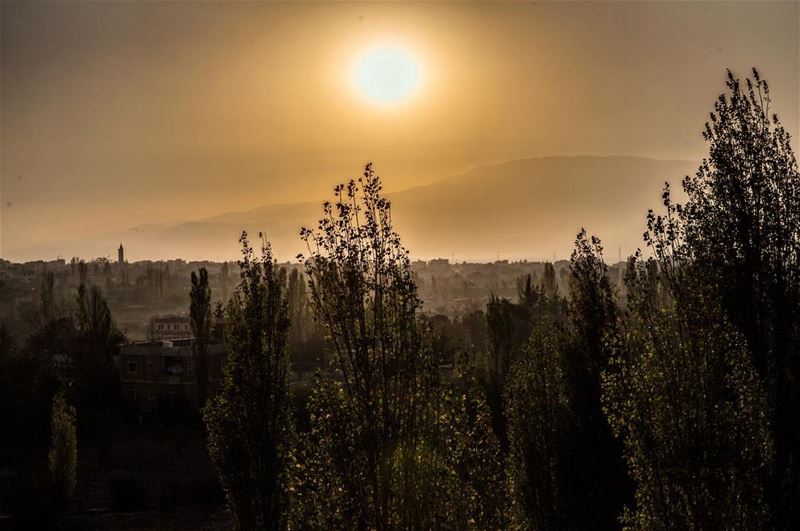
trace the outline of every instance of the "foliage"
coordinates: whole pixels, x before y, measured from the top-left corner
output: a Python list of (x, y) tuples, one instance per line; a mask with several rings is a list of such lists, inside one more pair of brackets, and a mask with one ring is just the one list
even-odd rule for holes
[(707, 280), (680, 251), (680, 225), (673, 206), (665, 194), (666, 218), (649, 217), (648, 238), (655, 257), (646, 262), (637, 257), (632, 259), (626, 279), (629, 292), (630, 315), (621, 331), (604, 385), (608, 416), (615, 433), (623, 440), (630, 475), (636, 484), (635, 506), (626, 511), (624, 522), (633, 529), (761, 529), (768, 515), (762, 489), (772, 458), (772, 441), (766, 416), (766, 396), (749, 357), (744, 339), (736, 332), (709, 292)]
[[(0, 444), (7, 447), (22, 446), (47, 439), (49, 433), (53, 397), (60, 386), (48, 349), (38, 349), (31, 345), (39, 345), (53, 347), (60, 336), (47, 335), (52, 331), (44, 329), (35, 333), (22, 348), (18, 347), (5, 327), (0, 323), (0, 423), (4, 428), (0, 433)], [(49, 337), (54, 337), (55, 341), (44, 341)]]
[[(314, 524), (318, 528), (380, 529), (493, 527), (503, 520), (497, 480), (503, 475), (495, 436), (488, 429), (486, 403), (468, 405), (451, 395), (435, 364), (442, 354), (434, 352), (429, 323), (419, 316), (420, 303), (406, 250), (393, 230), (389, 202), (380, 195), (381, 183), (369, 164), (360, 180), (336, 187), (337, 203), (324, 205), (324, 216), (316, 230), (303, 229), (301, 233), (308, 246), (309, 256), (303, 258), (309, 283), (311, 307), (332, 344), (331, 362), (338, 379), (320, 382), (311, 398), (311, 428), (303, 456), (299, 484), (304, 507), (313, 509), (312, 514), (302, 516), (303, 526)], [(485, 447), (490, 453), (478, 457), (470, 450)], [(493, 461), (496, 469), (488, 472)]]
[(287, 295), (291, 325), (289, 333), (289, 342), (293, 365), (298, 366), (311, 366), (320, 362), (324, 348), (324, 340), (320, 329), (314, 319), (312, 310), (309, 304), (307, 285), (303, 273), (294, 268), (289, 275)]
[(51, 420), (51, 443), (48, 458), (49, 469), (53, 483), (65, 501), (72, 497), (76, 486), (77, 464), (77, 438), (75, 422), (75, 409), (68, 405), (62, 394), (58, 394), (53, 398)]
[(493, 427), (504, 448), (508, 447), (507, 423), (503, 405), (503, 393), (507, 382), (509, 371), (514, 361), (520, 358), (525, 344), (531, 332), (531, 320), (527, 305), (516, 304), (492, 295), (486, 309), (487, 350), (484, 362), (478, 371), (492, 416)]
[(304, 260), (309, 283), (311, 306), (333, 344), (333, 365), (341, 375), (342, 401), (355, 423), (346, 427), (353, 437), (352, 459), (349, 472), (358, 484), (346, 494), (360, 505), (354, 511), (352, 523), (358, 527), (385, 529), (391, 524), (391, 508), (401, 501), (392, 481), (392, 455), (404, 445), (415, 445), (431, 428), (431, 409), (428, 397), (434, 371), (431, 354), (424, 344), (416, 313), (420, 305), (410, 267), (407, 251), (401, 246), (399, 237), (392, 229), (389, 201), (380, 196), (381, 184), (368, 164), (361, 179), (336, 187), (337, 204), (324, 203), (324, 216), (315, 232), (304, 228), (301, 234), (307, 243), (310, 256)]
[(82, 283), (77, 291), (73, 342), (69, 350), (70, 365), (66, 375), (77, 409), (81, 411), (81, 430), (90, 438), (102, 438), (118, 414), (121, 397), (121, 390), (118, 373), (113, 358), (119, 353), (119, 347), (125, 340), (124, 335), (117, 329), (106, 301), (97, 287), (92, 286), (88, 291)]
[(573, 462), (571, 434), (574, 428), (565, 375), (563, 346), (564, 340), (562, 327), (551, 321), (539, 321), (534, 327), (526, 347), (526, 355), (513, 364), (506, 392), (506, 408), (509, 443), (508, 472), (513, 527), (523, 529), (574, 529), (574, 517), (579, 508), (571, 504), (574, 500), (568, 495), (572, 490)]
[(465, 519), (468, 527), (474, 529), (506, 529), (509, 524), (508, 517), (509, 513), (504, 454), (499, 441), (493, 430), (491, 413), (478, 382), (467, 376), (463, 381), (444, 392), (444, 410), (438, 420), (444, 448), (450, 449), (446, 453), (453, 469), (459, 474), (460, 482), (454, 486), (458, 489), (452, 499), (454, 505), (459, 499), (465, 506), (465, 515), (460, 523)]
[(568, 343), (565, 347), (565, 375), (575, 428), (571, 443), (574, 450), (575, 484), (571, 493), (579, 510), (576, 514), (577, 527), (585, 529), (616, 529), (622, 508), (632, 496), (632, 486), (627, 478), (620, 442), (615, 439), (603, 411), (601, 399), (601, 373), (607, 369), (612, 352), (608, 341), (617, 336), (619, 312), (614, 291), (609, 281), (607, 267), (603, 259), (601, 241), (596, 237), (589, 238), (582, 229), (576, 239), (570, 263)]
[(486, 312), (487, 347), (484, 363), (476, 369), (482, 383), (488, 404), (492, 413), (492, 424), (505, 452), (508, 447), (508, 440), (503, 400), (504, 391), (512, 365), (522, 357), (534, 325), (534, 321), (546, 319), (556, 322), (563, 321), (566, 314), (566, 300), (559, 295), (555, 279), (555, 271), (552, 264), (546, 263), (542, 280), (538, 285), (534, 285), (531, 275), (518, 279), (518, 288), (519, 302), (515, 303), (492, 295), (487, 305)]
[(201, 408), (205, 406), (208, 396), (209, 373), (207, 352), (211, 331), (211, 290), (209, 284), (208, 273), (205, 268), (200, 268), (199, 275), (193, 272), (191, 274), (190, 309), (190, 320), (193, 336), (192, 346), (197, 384), (198, 400)]
[(289, 327), (288, 310), (285, 292), (285, 272), (279, 268), (273, 257), (268, 243), (262, 242), (260, 259), (256, 258), (244, 232), (242, 238), (241, 281), (226, 311), (226, 334), (227, 356), (224, 363), (222, 387), (219, 395), (209, 402), (205, 410), (209, 453), (218, 470), (225, 491), (228, 508), (238, 529), (282, 529), (288, 527), (289, 500), (288, 467), (291, 460), (292, 432), (291, 402), (288, 378), (287, 336)]
[(711, 295), (719, 301), (723, 315), (744, 338), (753, 365), (765, 387), (770, 409), (770, 418), (775, 437), (775, 473), (770, 485), (768, 496), (777, 527), (783, 530), (800, 527), (800, 515), (796, 501), (800, 496), (800, 449), (796, 443), (800, 436), (800, 410), (795, 406), (800, 398), (800, 270), (800, 176), (790, 137), (770, 108), (771, 100), (768, 85), (754, 68), (752, 79), (740, 80), (728, 71), (727, 93), (720, 96), (703, 133), (710, 150), (695, 176), (685, 177), (683, 186), (689, 201), (676, 209), (681, 239), (679, 251), (701, 268), (704, 282), (712, 288)]

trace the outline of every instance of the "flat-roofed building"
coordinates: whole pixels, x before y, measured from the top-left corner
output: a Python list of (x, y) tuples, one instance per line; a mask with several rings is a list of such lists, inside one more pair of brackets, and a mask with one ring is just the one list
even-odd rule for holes
[[(137, 405), (142, 412), (150, 411), (160, 399), (184, 399), (193, 404), (198, 406), (197, 378), (192, 350), (192, 339), (154, 341), (128, 344), (121, 347), (117, 362), (118, 369), (125, 396)], [(224, 353), (224, 344), (213, 344), (208, 346), (209, 396), (213, 396), (219, 389), (222, 370), (222, 360)]]
[(153, 341), (184, 339), (192, 338), (191, 322), (189, 317), (184, 315), (165, 315), (161, 316), (154, 316), (150, 318), (148, 329), (148, 340)]

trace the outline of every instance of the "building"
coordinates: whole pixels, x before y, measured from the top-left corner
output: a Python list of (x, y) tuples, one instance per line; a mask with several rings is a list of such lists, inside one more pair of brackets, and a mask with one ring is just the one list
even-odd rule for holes
[(150, 318), (148, 329), (148, 339), (151, 341), (174, 340), (191, 338), (193, 334), (191, 328), (190, 320), (188, 316), (178, 315), (174, 315), (155, 316)]
[[(153, 341), (129, 344), (122, 347), (116, 361), (124, 393), (127, 399), (136, 404), (141, 412), (149, 412), (161, 401), (185, 400), (195, 406), (199, 405), (195, 367), (192, 350), (192, 339), (181, 339), (172, 341)], [(222, 360), (224, 352), (224, 344), (213, 344), (208, 346), (209, 396), (214, 396), (219, 390), (222, 371)]]

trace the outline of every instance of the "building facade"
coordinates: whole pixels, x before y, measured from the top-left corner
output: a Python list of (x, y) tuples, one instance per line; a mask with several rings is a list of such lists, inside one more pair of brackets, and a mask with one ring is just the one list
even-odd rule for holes
[[(127, 399), (136, 404), (141, 412), (150, 412), (160, 400), (185, 400), (198, 407), (197, 378), (192, 350), (192, 339), (166, 340), (135, 343), (123, 346), (117, 359), (117, 365), (124, 393)], [(208, 356), (209, 396), (213, 396), (219, 389), (222, 371), (222, 361), (224, 354), (224, 344), (213, 344), (208, 346)]]
[(149, 341), (158, 341), (169, 340), (188, 339), (192, 337), (191, 323), (189, 316), (175, 315), (165, 315), (163, 316), (155, 316), (150, 318), (148, 328), (148, 337)]

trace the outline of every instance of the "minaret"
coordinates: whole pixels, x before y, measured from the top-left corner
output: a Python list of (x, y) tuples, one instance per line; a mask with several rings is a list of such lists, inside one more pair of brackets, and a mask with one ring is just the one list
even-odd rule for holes
[(124, 249), (122, 244), (120, 242), (120, 245), (118, 249), (118, 263), (123, 265), (124, 261)]

